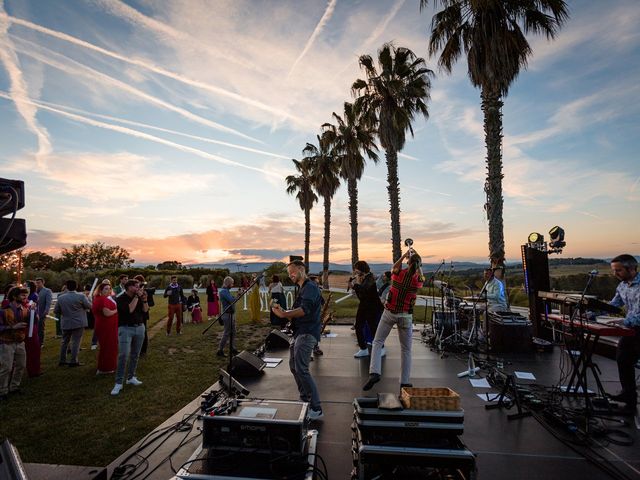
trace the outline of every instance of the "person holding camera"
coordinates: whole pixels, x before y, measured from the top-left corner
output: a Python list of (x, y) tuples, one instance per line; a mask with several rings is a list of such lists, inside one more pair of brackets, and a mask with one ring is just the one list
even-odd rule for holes
[[(412, 319), (413, 309), (417, 296), (417, 291), (422, 285), (420, 269), (421, 265), (421, 256), (411, 248), (392, 266), (391, 285), (383, 313), (373, 342), (369, 372), (370, 376), (363, 388), (367, 392), (381, 379), (381, 359), (384, 342), (394, 326), (397, 326), (401, 349), (401, 387), (409, 387), (413, 385), (409, 384), (411, 369), (412, 331)], [(402, 262), (407, 259), (407, 267), (402, 269)]]
[(353, 277), (350, 279), (348, 287), (354, 291), (359, 301), (355, 322), (355, 330), (359, 348), (359, 351), (354, 354), (354, 358), (361, 358), (370, 356), (367, 346), (367, 336), (369, 336), (369, 340), (375, 336), (378, 324), (383, 311), (383, 306), (379, 299), (375, 279), (367, 262), (363, 261), (359, 261), (354, 264)]
[(147, 292), (139, 286), (139, 281), (131, 279), (126, 282), (124, 293), (116, 298), (118, 318), (118, 358), (115, 385), (110, 395), (118, 395), (123, 387), (125, 376), (125, 369), (127, 369), (126, 384), (137, 386), (143, 384), (136, 376), (136, 369), (144, 338), (145, 329), (144, 320), (145, 313), (149, 311)]

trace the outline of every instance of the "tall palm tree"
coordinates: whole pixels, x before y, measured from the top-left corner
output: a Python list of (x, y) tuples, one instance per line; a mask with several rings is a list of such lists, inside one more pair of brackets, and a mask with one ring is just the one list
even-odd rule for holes
[(427, 102), (430, 96), (430, 78), (434, 73), (426, 67), (424, 59), (418, 57), (409, 49), (387, 43), (378, 51), (378, 69), (374, 64), (372, 57), (368, 55), (362, 55), (359, 59), (360, 67), (364, 69), (367, 80), (357, 79), (352, 86), (352, 93), (358, 97), (355, 102), (356, 108), (364, 114), (375, 126), (381, 145), (384, 149), (388, 171), (387, 176), (390, 207), (392, 239), (392, 253), (394, 263), (401, 255), (400, 216), (400, 207), (397, 154), (405, 145), (407, 129), (413, 137), (412, 122), (418, 113), (428, 118)]
[(365, 155), (376, 163), (378, 162), (377, 147), (375, 143), (375, 134), (372, 128), (362, 121), (362, 116), (358, 114), (352, 103), (344, 102), (344, 113), (342, 117), (334, 112), (332, 116), (337, 125), (329, 123), (323, 125), (324, 130), (323, 139), (329, 142), (333, 151), (337, 154), (340, 164), (340, 176), (347, 181), (348, 190), (351, 234), (351, 266), (359, 260), (358, 245), (358, 182), (361, 178), (366, 164)]
[[(533, 52), (525, 37), (526, 33), (545, 34), (547, 38), (553, 38), (568, 16), (567, 4), (562, 0), (434, 0), (435, 8), (441, 3), (443, 10), (435, 14), (432, 20), (429, 44), (429, 55), (433, 56), (441, 51), (438, 65), (449, 73), (464, 51), (467, 58), (468, 74), (473, 85), (481, 89), (481, 106), (484, 116), (485, 143), (487, 150), (487, 176), (485, 184), (486, 201), (485, 208), (489, 225), (489, 257), (493, 266), (503, 265), (505, 256), (502, 212), (503, 208), (502, 185), (502, 113), (503, 99), (522, 68), (526, 68), (528, 56)], [(420, 0), (420, 9), (425, 8), (430, 1)]]
[(312, 166), (310, 159), (304, 159), (300, 161), (292, 159), (298, 175), (288, 175), (285, 180), (287, 185), (286, 192), (291, 195), (295, 194), (301, 208), (304, 212), (305, 220), (304, 259), (307, 272), (309, 268), (310, 225), (310, 212), (314, 204), (319, 200), (313, 189)]
[(313, 186), (318, 195), (323, 196), (324, 208), (324, 239), (323, 262), (323, 288), (328, 289), (329, 253), (331, 214), (331, 206), (332, 198), (339, 187), (340, 181), (338, 176), (339, 172), (339, 165), (331, 150), (328, 142), (317, 136), (318, 145), (307, 143), (303, 151), (304, 158), (310, 161), (312, 165)]

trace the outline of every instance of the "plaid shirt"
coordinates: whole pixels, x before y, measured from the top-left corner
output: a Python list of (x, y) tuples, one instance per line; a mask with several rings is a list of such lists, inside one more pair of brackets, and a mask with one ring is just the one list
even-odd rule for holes
[(616, 290), (616, 294), (609, 304), (619, 307), (626, 306), (626, 316), (624, 321), (624, 325), (630, 327), (640, 327), (640, 272), (629, 283), (621, 281)]
[(388, 293), (385, 308), (392, 313), (412, 313), (414, 304), (416, 300), (417, 289), (423, 285), (419, 278), (419, 273), (415, 272), (413, 275), (409, 275), (409, 269), (403, 269), (397, 274), (393, 273), (391, 277), (391, 286)]

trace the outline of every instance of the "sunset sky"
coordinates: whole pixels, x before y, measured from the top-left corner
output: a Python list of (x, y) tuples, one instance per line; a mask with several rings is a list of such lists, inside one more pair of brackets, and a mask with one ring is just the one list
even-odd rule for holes
[[(485, 261), (488, 254), (483, 188), (485, 149), (479, 91), (469, 83), (464, 58), (450, 76), (438, 71), (435, 58), (428, 59), (427, 40), (433, 9), (420, 12), (418, 0), (209, 0), (135, 1), (103, 0), (0, 0), (0, 177), (25, 180), (27, 206), (17, 216), (27, 219), (29, 249), (55, 254), (74, 243), (101, 241), (126, 247), (139, 264), (175, 259), (184, 263), (276, 261), (303, 251), (304, 218), (294, 197), (286, 195), (284, 177), (293, 172), (291, 158), (302, 158), (301, 150), (351, 97), (350, 85), (364, 74), (358, 68), (358, 55), (375, 53), (385, 41), (410, 48), (435, 71), (429, 105), (430, 119), (419, 119), (399, 159), (402, 237), (411, 237), (427, 261)], [(569, 0), (570, 17), (555, 41), (529, 36), (534, 54), (510, 90), (504, 106), (504, 215), (507, 261), (518, 261), (520, 247), (532, 230), (545, 234), (556, 224), (567, 231), (565, 256), (610, 257), (620, 253), (640, 254), (640, 3), (636, 0)], [(384, 151), (377, 166), (370, 163), (360, 184), (360, 257), (371, 262), (390, 262), (391, 248)], [(333, 201), (331, 262), (349, 263), (350, 245), (346, 185), (342, 185)], [(312, 261), (322, 260), (323, 210), (320, 203), (312, 211)]]

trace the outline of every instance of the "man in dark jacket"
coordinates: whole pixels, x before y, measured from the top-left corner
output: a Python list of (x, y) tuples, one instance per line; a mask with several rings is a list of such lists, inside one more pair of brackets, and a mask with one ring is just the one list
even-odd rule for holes
[(290, 346), (290, 353), (289, 366), (297, 385), (302, 400), (310, 403), (309, 418), (313, 420), (322, 418), (323, 414), (318, 390), (309, 370), (309, 365), (314, 347), (320, 339), (321, 323), (320, 315), (321, 309), (321, 293), (316, 283), (307, 277), (304, 262), (297, 260), (288, 265), (287, 268), (290, 279), (300, 287), (297, 298), (294, 302), (292, 310), (284, 310), (278, 303), (272, 307), (273, 312), (280, 318), (291, 319), (293, 324), (293, 341)]
[(166, 331), (170, 336), (174, 315), (176, 316), (176, 331), (179, 336), (181, 333), (183, 310), (184, 296), (182, 287), (177, 282), (177, 276), (171, 276), (171, 282), (164, 291), (164, 298), (168, 298), (168, 315)]
[(71, 342), (71, 359), (68, 365), (73, 368), (80, 365), (78, 355), (84, 330), (88, 326), (87, 313), (91, 308), (91, 304), (86, 296), (82, 293), (76, 292), (77, 284), (75, 280), (68, 280), (66, 283), (67, 292), (63, 295), (59, 295), (54, 310), (56, 317), (60, 319), (60, 324), (62, 331), (62, 339), (59, 360), (59, 366), (67, 365), (67, 348)]

